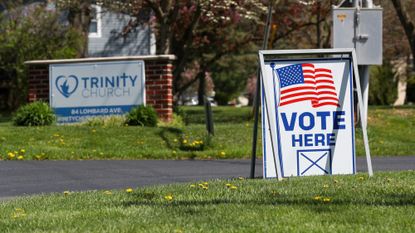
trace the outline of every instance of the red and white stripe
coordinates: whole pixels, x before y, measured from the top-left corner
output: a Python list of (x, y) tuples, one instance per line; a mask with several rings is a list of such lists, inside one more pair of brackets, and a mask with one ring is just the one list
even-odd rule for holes
[(302, 65), (304, 79), (304, 83), (293, 85), (287, 87), (281, 88), (280, 102), (279, 105), (280, 106), (288, 105), (296, 102), (307, 101), (311, 101), (312, 107), (316, 108), (322, 106), (330, 105), (335, 106), (339, 106), (334, 81), (331, 70), (323, 68), (317, 68), (312, 64), (307, 63)]
[(297, 102), (311, 100), (309, 101), (314, 101), (317, 99), (316, 84), (314, 76), (314, 65), (310, 64), (302, 64), (303, 73), (304, 77), (304, 83), (292, 85), (282, 88), (281, 89), (280, 103), (279, 106), (283, 106)]
[(314, 73), (316, 83), (317, 101), (312, 102), (312, 105), (314, 108), (322, 106), (330, 105), (335, 106), (339, 106), (339, 102), (337, 94), (335, 87), (334, 80), (330, 69), (320, 68), (316, 68), (315, 71), (315, 75)]

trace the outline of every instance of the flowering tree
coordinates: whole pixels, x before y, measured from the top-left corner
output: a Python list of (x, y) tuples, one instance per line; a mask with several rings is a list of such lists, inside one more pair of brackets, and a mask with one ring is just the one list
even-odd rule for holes
[[(200, 90), (203, 92), (204, 75), (215, 61), (224, 55), (238, 50), (252, 39), (257, 30), (258, 21), (266, 9), (263, 3), (259, 0), (134, 0), (114, 1), (104, 0), (88, 1), (74, 0), (57, 0), (57, 6), (61, 9), (69, 10), (69, 20), (72, 25), (85, 35), (85, 49), (87, 44), (87, 31), (90, 20), (90, 5), (94, 3), (105, 8), (131, 15), (133, 18), (119, 34), (126, 35), (140, 24), (147, 24), (151, 26), (156, 36), (156, 54), (174, 54), (177, 58), (174, 68), (174, 92), (179, 95), (192, 84), (199, 80), (201, 86)], [(184, 83), (181, 74), (189, 64), (193, 64), (194, 60), (200, 64), (199, 71), (193, 79)], [(247, 33), (237, 38), (231, 38), (229, 34), (236, 30), (243, 30)], [(150, 20), (142, 17), (143, 12), (152, 11)]]
[(330, 48), (331, 30), (331, 8), (334, 3), (334, 0), (302, 0), (294, 1), (284, 0), (286, 1), (281, 1), (275, 9), (275, 13), (273, 19), (273, 25), (271, 30), (270, 47), (283, 48)]
[[(249, 0), (201, 0), (197, 1), (185, 0), (148, 0), (140, 1), (136, 0), (130, 2), (129, 8), (131, 13), (137, 16), (141, 9), (150, 8), (154, 14), (150, 22), (156, 34), (156, 54), (174, 54), (177, 58), (174, 71), (174, 89), (176, 96), (180, 96), (182, 92), (194, 83), (199, 81), (199, 103), (202, 103), (202, 99), (205, 89), (205, 75), (213, 64), (220, 58), (225, 55), (240, 50), (243, 46), (252, 41), (257, 31), (257, 25), (266, 9), (261, 1)], [(199, 70), (193, 78), (185, 82), (180, 74), (185, 70), (188, 65), (195, 61), (199, 64)], [(129, 23), (123, 33), (128, 33), (134, 26), (139, 24), (139, 16), (136, 21)]]

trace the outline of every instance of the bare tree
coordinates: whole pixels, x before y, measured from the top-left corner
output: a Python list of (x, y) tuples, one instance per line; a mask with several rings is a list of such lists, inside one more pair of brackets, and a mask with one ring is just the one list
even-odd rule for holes
[[(409, 13), (409, 10), (405, 8), (400, 0), (391, 0), (394, 7), (397, 15), (405, 32), (406, 37), (409, 43), (413, 59), (412, 60), (412, 70), (415, 71), (415, 33), (414, 22), (413, 22)], [(412, 8), (412, 11), (415, 10), (415, 2), (412, 1), (411, 3), (414, 8)]]

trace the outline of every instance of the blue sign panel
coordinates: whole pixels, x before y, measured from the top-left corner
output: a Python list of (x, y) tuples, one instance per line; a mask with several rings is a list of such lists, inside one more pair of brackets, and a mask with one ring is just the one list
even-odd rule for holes
[(72, 123), (79, 122), (91, 117), (115, 115), (122, 115), (128, 112), (132, 108), (136, 106), (145, 104), (145, 70), (143, 61), (121, 61), (119, 62), (105, 62), (83, 63), (57, 64), (50, 65), (50, 104), (57, 116), (58, 123)]

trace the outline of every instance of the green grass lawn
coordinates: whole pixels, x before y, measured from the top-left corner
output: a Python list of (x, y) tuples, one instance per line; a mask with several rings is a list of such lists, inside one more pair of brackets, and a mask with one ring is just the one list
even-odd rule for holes
[(328, 176), (293, 178), (278, 182), (274, 180), (221, 180), (187, 184), (179, 184), (150, 187), (140, 187), (129, 192), (125, 190), (97, 191), (74, 193), (70, 192), (21, 198), (0, 203), (0, 228), (2, 232), (181, 232), (389, 232), (415, 232), (415, 171), (405, 171), (407, 172), (377, 173), (370, 179), (366, 175), (348, 176)]
[[(16, 159), (21, 155), (20, 159), (137, 159), (177, 159), (196, 158), (200, 159), (221, 158), (249, 158), (251, 150), (253, 123), (251, 119), (251, 108), (214, 107), (215, 136), (210, 138), (206, 137), (203, 108), (199, 107), (184, 107), (186, 114), (185, 121), (189, 124), (183, 127), (163, 127), (153, 128), (141, 127), (63, 126), (35, 127), (14, 127), (9, 120), (0, 117), (0, 159), (7, 159), (9, 152), (13, 153)], [(369, 122), (368, 131), (372, 154), (377, 156), (392, 155), (415, 155), (415, 108), (390, 108), (374, 107), (369, 109)], [(357, 142), (357, 155), (364, 155), (360, 129), (356, 131)], [(261, 155), (261, 145), (258, 144), (258, 154)]]

